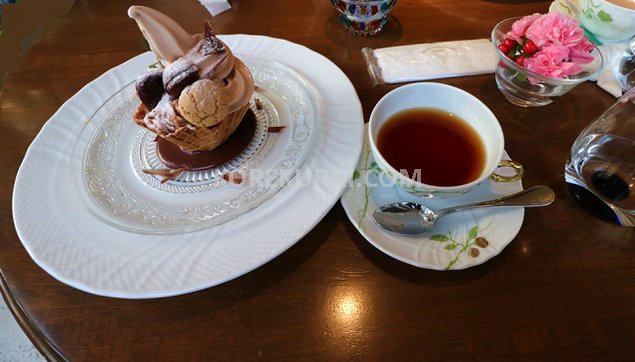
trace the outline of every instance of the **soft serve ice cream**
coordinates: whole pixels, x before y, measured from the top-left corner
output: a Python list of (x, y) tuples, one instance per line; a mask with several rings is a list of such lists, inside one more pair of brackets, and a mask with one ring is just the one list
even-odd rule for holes
[(131, 6), (128, 11), (128, 15), (135, 20), (154, 53), (167, 64), (164, 69), (151, 69), (139, 76), (136, 83), (136, 90), (141, 103), (134, 117), (135, 122), (178, 146), (183, 150), (190, 152), (212, 150), (223, 144), (239, 125), (249, 107), (249, 103), (254, 90), (254, 83), (250, 72), (243, 62), (234, 56), (228, 46), (215, 36), (210, 25), (206, 22), (203, 34), (191, 35), (172, 19), (157, 10), (141, 6)]

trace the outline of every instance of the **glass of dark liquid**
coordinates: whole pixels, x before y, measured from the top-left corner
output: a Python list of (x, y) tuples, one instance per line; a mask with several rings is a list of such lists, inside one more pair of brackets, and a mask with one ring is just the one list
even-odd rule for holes
[(617, 100), (617, 102), (603, 113), (584, 129), (575, 141), (570, 152), (570, 158), (565, 167), (565, 179), (574, 195), (586, 205), (590, 205), (600, 214), (611, 214), (616, 221), (624, 226), (635, 226), (635, 87)]

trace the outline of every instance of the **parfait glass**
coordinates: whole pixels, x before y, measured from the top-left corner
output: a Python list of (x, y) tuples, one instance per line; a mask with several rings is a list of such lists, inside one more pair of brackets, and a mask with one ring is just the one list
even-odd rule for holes
[(602, 56), (596, 46), (591, 53), (594, 58), (592, 62), (582, 65), (582, 71), (565, 79), (554, 78), (538, 74), (523, 68), (507, 57), (498, 47), (504, 40), (507, 33), (511, 30), (512, 24), (521, 18), (511, 18), (498, 23), (494, 28), (491, 35), (498, 59), (495, 75), (497, 86), (509, 102), (519, 107), (531, 107), (548, 105), (553, 102), (552, 98), (563, 95), (579, 84), (593, 77), (602, 67), (603, 62)]

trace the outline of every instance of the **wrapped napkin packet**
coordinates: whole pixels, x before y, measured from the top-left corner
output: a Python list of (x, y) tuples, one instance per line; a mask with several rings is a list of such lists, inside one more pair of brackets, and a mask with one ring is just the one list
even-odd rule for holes
[(366, 61), (368, 70), (375, 84), (406, 82), (493, 73), (496, 67), (497, 59), (494, 46), (488, 39), (476, 39), (472, 40), (450, 41), (399, 46), (375, 49), (367, 48), (361, 50)]
[(231, 9), (231, 5), (230, 5), (228, 0), (200, 0), (200, 3), (209, 11), (212, 16), (215, 16), (221, 13), (230, 9)]
[(621, 78), (625, 76), (620, 74), (620, 69), (623, 67), (622, 62), (627, 50), (627, 45), (623, 44), (609, 44), (598, 46), (604, 62), (602, 69), (597, 75), (597, 79), (591, 79), (597, 81), (597, 85), (615, 97), (619, 97), (621, 96), (626, 85), (622, 84)]

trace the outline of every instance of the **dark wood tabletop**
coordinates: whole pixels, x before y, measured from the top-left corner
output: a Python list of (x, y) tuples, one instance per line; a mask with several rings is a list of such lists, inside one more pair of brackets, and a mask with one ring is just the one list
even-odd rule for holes
[[(493, 74), (438, 80), (459, 87), (479, 97), (498, 117), (506, 138), (506, 151), (525, 166), (524, 187), (545, 183), (554, 189), (558, 199), (548, 208), (526, 210), (524, 223), (518, 235), (501, 253), (484, 264), (461, 271), (440, 272), (416, 268), (389, 257), (368, 243), (348, 220), (339, 202), (311, 232), (283, 254), (248, 274), (218, 286), (182, 296), (144, 300), (127, 300), (96, 296), (67, 286), (51, 277), (31, 260), (16, 234), (11, 211), (12, 192), (17, 171), (28, 147), (44, 123), (70, 96), (104, 72), (144, 51), (136, 24), (126, 14), (130, 1), (80, 1), (43, 31), (20, 70), (8, 77), (0, 97), (0, 170), (0, 283), (4, 297), (27, 335), (48, 359), (81, 361), (114, 360), (492, 360), (624, 360), (635, 351), (635, 229), (621, 227), (585, 209), (572, 197), (562, 176), (570, 145), (585, 126), (616, 100), (590, 81), (580, 85), (548, 106), (524, 109), (510, 105), (497, 89)], [(376, 102), (396, 85), (373, 86), (363, 62), (361, 48), (489, 37), (492, 27), (502, 19), (547, 11), (551, 1), (399, 0), (385, 29), (376, 37), (362, 38), (346, 34), (328, 0), (232, 1), (233, 9), (212, 19), (217, 34), (260, 34), (293, 41), (324, 55), (343, 70), (356, 88), (366, 120)], [(192, 33), (197, 32), (208, 14), (198, 1), (137, 1), (167, 13)]]

